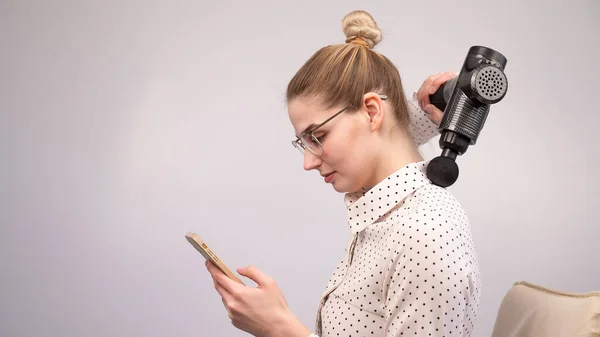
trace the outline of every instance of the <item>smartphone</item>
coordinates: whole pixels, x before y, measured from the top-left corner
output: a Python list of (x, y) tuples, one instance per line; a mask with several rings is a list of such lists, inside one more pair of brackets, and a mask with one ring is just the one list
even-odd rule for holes
[(227, 266), (208, 246), (197, 234), (189, 232), (185, 236), (188, 241), (203, 257), (211, 262), (225, 274), (231, 279), (243, 285), (244, 284)]

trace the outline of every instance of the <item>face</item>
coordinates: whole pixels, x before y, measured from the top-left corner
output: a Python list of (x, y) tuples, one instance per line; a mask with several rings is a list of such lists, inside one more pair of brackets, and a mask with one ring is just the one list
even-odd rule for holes
[[(357, 191), (368, 184), (374, 172), (371, 167), (377, 157), (376, 144), (377, 140), (376, 132), (381, 122), (380, 117), (377, 112), (373, 113), (367, 104), (357, 111), (345, 111), (338, 115), (316, 130), (314, 134), (322, 145), (323, 153), (315, 156), (310, 150), (304, 150), (304, 170), (317, 170), (326, 184), (330, 183), (336, 191), (345, 193)], [(288, 104), (288, 113), (296, 136), (300, 136), (303, 131), (312, 129), (345, 108), (345, 106), (337, 106), (327, 110), (315, 98), (296, 98)], [(375, 99), (377, 106), (376, 111), (382, 107), (382, 101)]]

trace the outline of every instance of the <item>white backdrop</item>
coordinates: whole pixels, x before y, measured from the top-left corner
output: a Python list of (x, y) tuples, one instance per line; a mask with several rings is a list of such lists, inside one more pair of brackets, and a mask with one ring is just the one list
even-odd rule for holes
[[(501, 298), (514, 281), (524, 280), (575, 293), (600, 289), (598, 138), (599, 115), (597, 105), (600, 6), (597, 0), (529, 2), (517, 1), (493, 2), (303, 1), (285, 3), (278, 1), (17, 1), (0, 1), (0, 198), (0, 336), (245, 336), (231, 325), (201, 258), (183, 238), (187, 230), (199, 233), (232, 268), (253, 264), (277, 279), (295, 313), (312, 329), (319, 298), (349, 236), (342, 198), (314, 172), (303, 172), (301, 155), (290, 144), (294, 134), (285, 112), (284, 95), (287, 82), (310, 55), (326, 44), (344, 42), (340, 19), (351, 10), (364, 9), (371, 13), (385, 33), (378, 49), (397, 63), (408, 91), (416, 90), (427, 76), (442, 71), (458, 71), (470, 46), (480, 44), (499, 50), (507, 57), (508, 95), (493, 107), (478, 143), (458, 160), (462, 175), (452, 188), (471, 218), (485, 285), (476, 336), (489, 336)], [(435, 140), (422, 148), (428, 159), (439, 153)]]

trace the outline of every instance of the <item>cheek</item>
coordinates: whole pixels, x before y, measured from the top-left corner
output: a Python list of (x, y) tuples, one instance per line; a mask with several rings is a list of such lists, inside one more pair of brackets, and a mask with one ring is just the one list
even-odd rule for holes
[(353, 192), (358, 190), (365, 185), (370, 175), (368, 166), (370, 161), (365, 159), (368, 154), (368, 147), (360, 145), (357, 139), (348, 139), (347, 143), (343, 141), (336, 143), (335, 150), (333, 149), (323, 157), (323, 163), (327, 169), (336, 171), (338, 175), (333, 184), (333, 186), (337, 192), (344, 193)]
[(325, 146), (325, 152), (323, 156), (323, 161), (332, 167), (332, 169), (341, 171), (348, 174), (358, 170), (363, 163), (361, 163), (362, 157), (363, 157), (362, 152), (366, 150), (365, 144), (360, 145), (364, 140), (364, 135), (361, 133), (359, 128), (351, 123), (345, 123), (345, 125), (340, 125), (340, 129), (335, 131), (337, 133), (331, 133), (331, 136)]

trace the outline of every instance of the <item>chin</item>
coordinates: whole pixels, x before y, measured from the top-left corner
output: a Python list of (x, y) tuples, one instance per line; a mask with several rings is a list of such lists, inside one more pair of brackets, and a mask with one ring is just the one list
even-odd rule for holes
[(351, 193), (360, 190), (361, 187), (357, 187), (352, 185), (354, 184), (349, 184), (342, 181), (333, 181), (332, 184), (332, 188), (333, 186), (334, 190), (340, 193)]
[(339, 187), (335, 184), (331, 185), (333, 186), (334, 190), (340, 193), (348, 193), (347, 189), (342, 188), (344, 187)]

